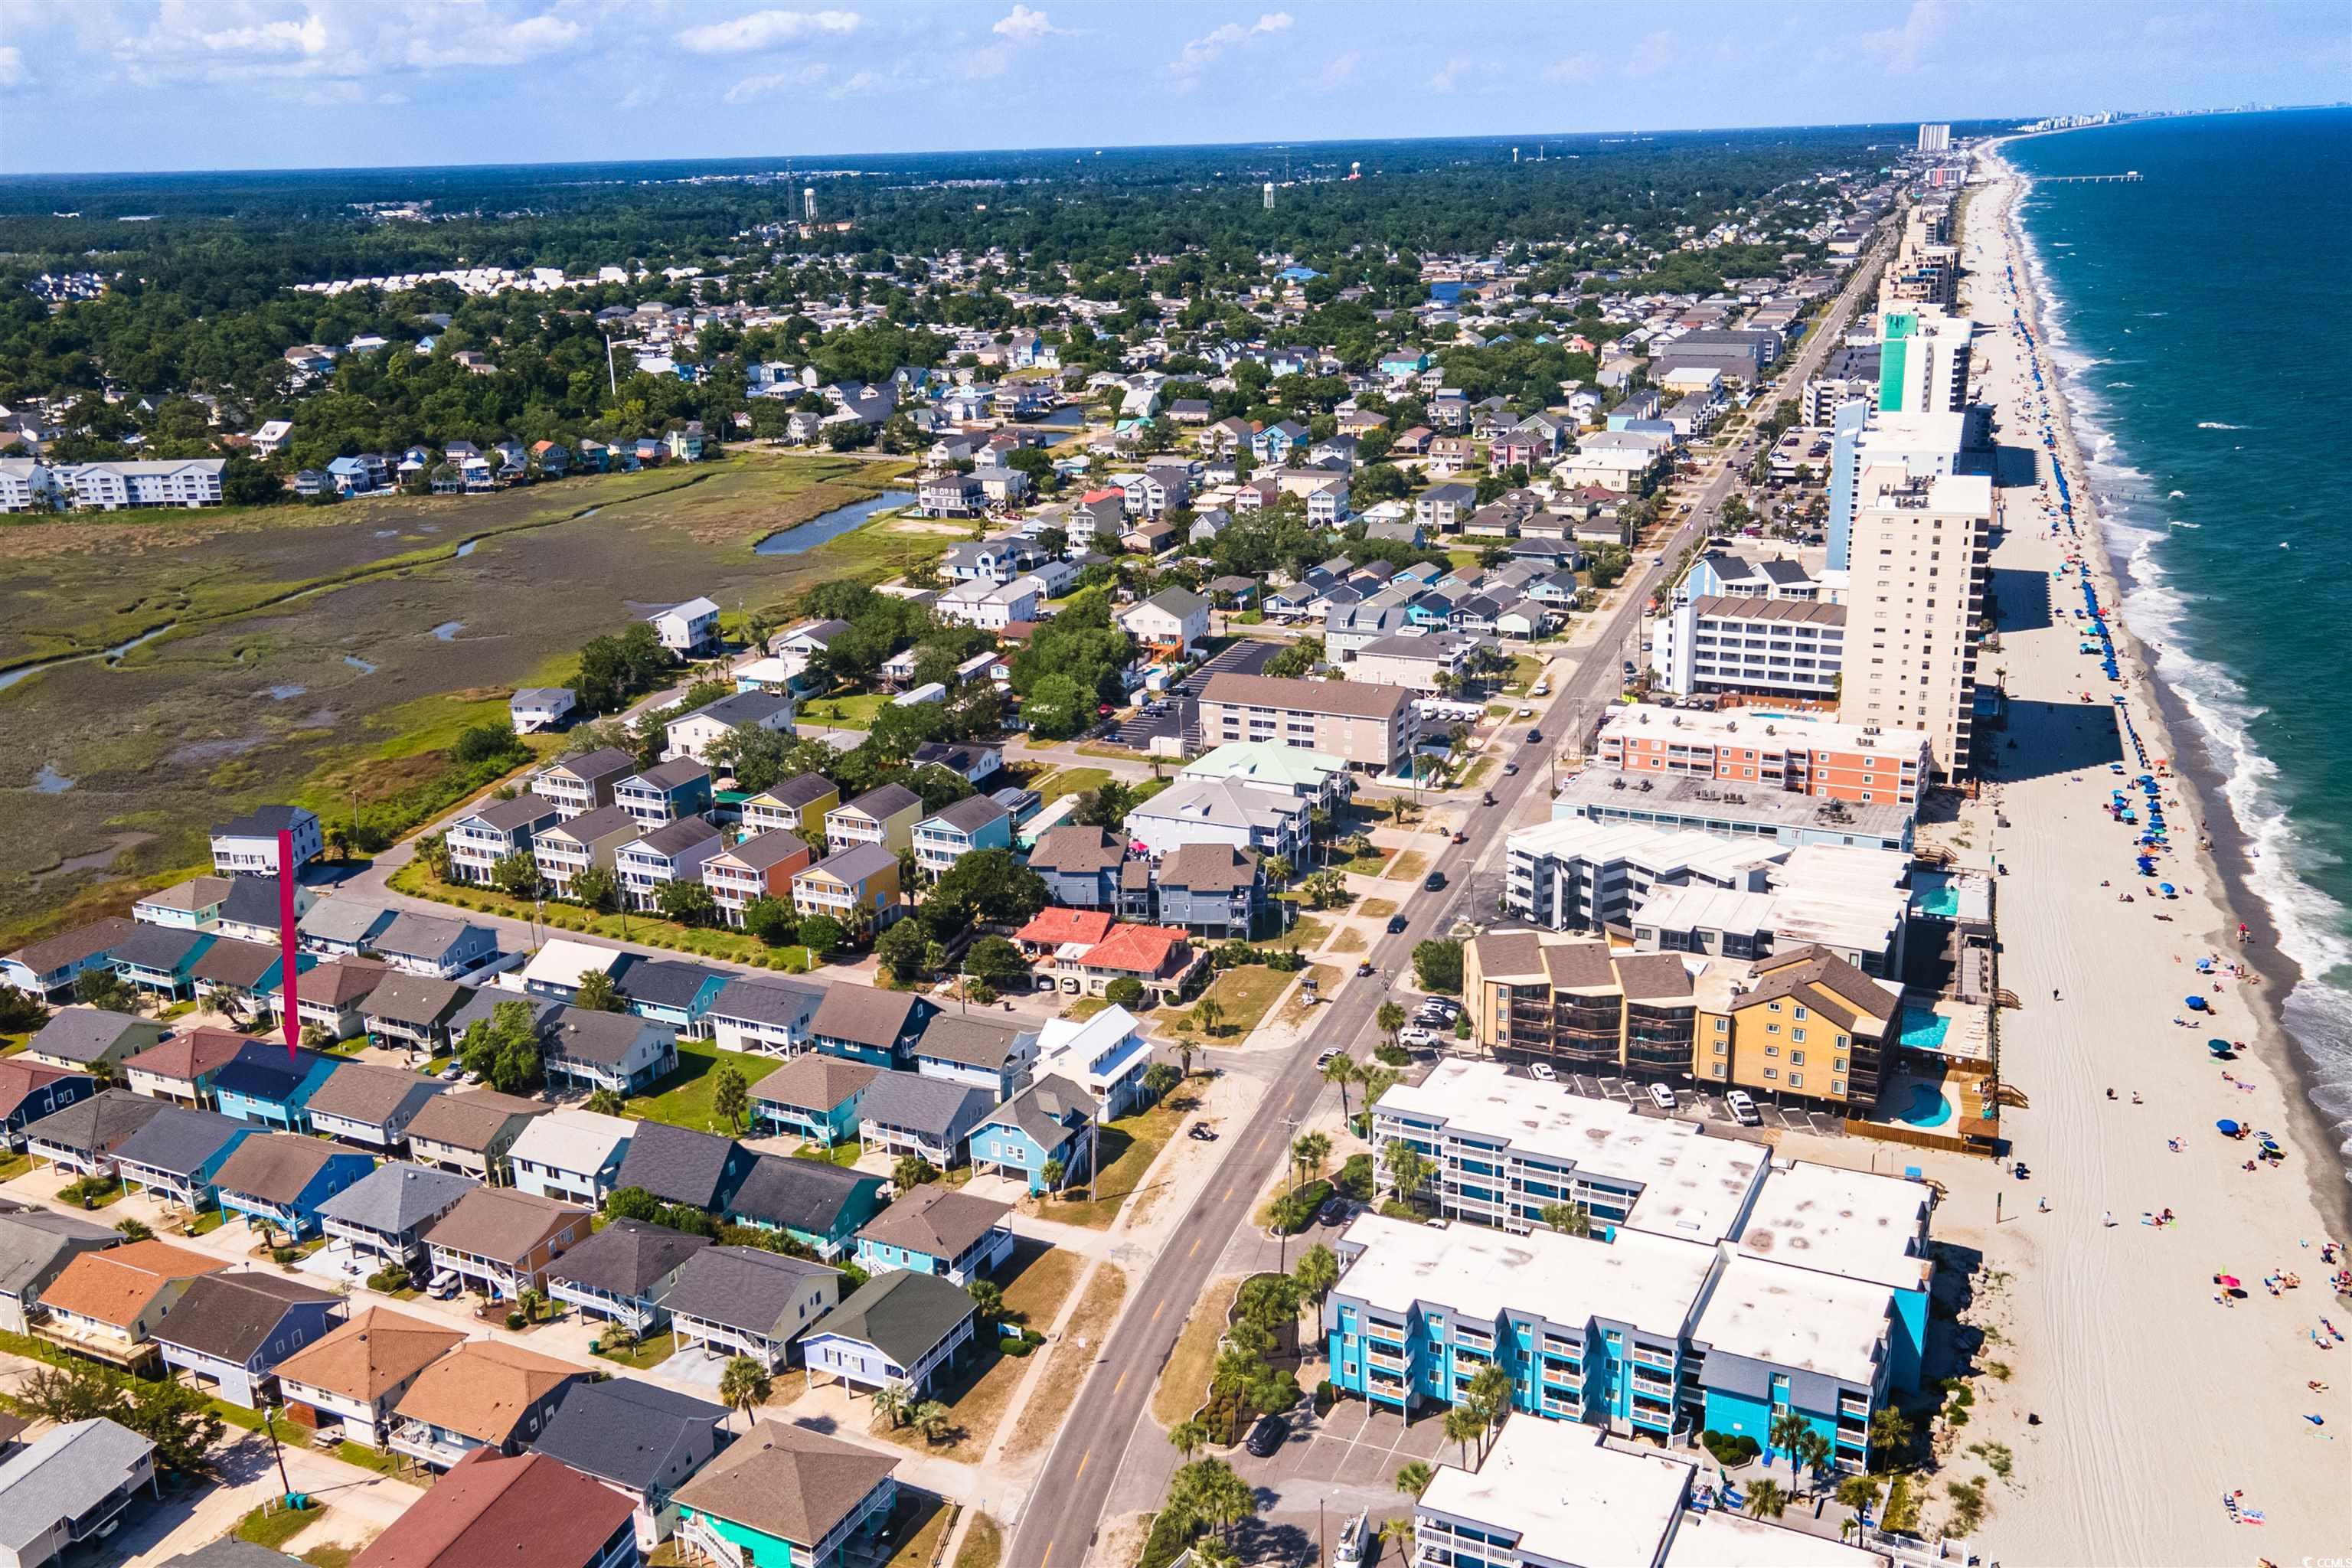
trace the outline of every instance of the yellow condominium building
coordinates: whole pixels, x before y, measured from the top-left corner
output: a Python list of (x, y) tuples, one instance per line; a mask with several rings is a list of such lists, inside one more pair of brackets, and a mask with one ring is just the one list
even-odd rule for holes
[(1843, 959), (1809, 945), (1744, 966), (1718, 963), (1699, 978), (1696, 1076), (1706, 1084), (1852, 1107), (1866, 1116), (1876, 1105), (1884, 1058), (1900, 1015), (1899, 985), (1874, 979)]

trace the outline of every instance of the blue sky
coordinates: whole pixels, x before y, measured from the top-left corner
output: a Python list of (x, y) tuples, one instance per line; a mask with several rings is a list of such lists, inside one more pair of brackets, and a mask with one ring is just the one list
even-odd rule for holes
[(2352, 36), (2340, 4), (2065, 3), (2062, 0), (1825, 0), (1616, 4), (1284, 0), (1280, 7), (1206, 0), (1127, 0), (1120, 4), (712, 0), (0, 0), (0, 170), (9, 173), (775, 156), (940, 149), (1323, 139), (1951, 119), (2352, 97)]

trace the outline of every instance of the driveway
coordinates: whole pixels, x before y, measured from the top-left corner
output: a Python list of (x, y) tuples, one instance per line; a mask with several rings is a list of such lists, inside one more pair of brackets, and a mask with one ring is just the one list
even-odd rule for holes
[(1323, 1418), (1295, 1411), (1289, 1418), (1293, 1435), (1269, 1457), (1262, 1459), (1237, 1447), (1229, 1458), (1235, 1470), (1260, 1490), (1265, 1512), (1313, 1511), (1319, 1502), (1344, 1515), (1362, 1507), (1402, 1502), (1393, 1485), (1397, 1469), (1415, 1458), (1433, 1463), (1445, 1446), (1441, 1412), (1428, 1412), (1411, 1423), (1393, 1410), (1343, 1397)]

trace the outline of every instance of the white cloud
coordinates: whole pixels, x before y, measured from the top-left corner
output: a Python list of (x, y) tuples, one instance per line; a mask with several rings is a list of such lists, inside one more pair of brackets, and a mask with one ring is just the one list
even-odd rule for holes
[(436, 37), (419, 36), (411, 40), (405, 57), (410, 65), (427, 69), (457, 66), (513, 65), (572, 48), (583, 39), (585, 31), (580, 25), (548, 13), (509, 25)]
[(845, 36), (856, 32), (864, 19), (856, 12), (835, 10), (803, 12), (769, 9), (749, 13), (727, 21), (689, 28), (679, 35), (679, 44), (692, 52), (715, 55), (751, 53), (793, 44), (814, 36)]
[(1170, 68), (1186, 91), (1196, 85), (1200, 73), (1232, 49), (1291, 29), (1295, 19), (1286, 12), (1263, 13), (1254, 24), (1227, 23), (1185, 44), (1177, 60)]
[(1638, 77), (1654, 75), (1684, 60), (1683, 47), (1675, 34), (1661, 28), (1647, 35), (1633, 51), (1623, 68), (1625, 75)]
[(1864, 52), (1880, 58), (1888, 75), (1915, 74), (1927, 65), (1925, 58), (1948, 33), (1952, 18), (1951, 7), (1942, 0), (1914, 0), (1901, 26), (1864, 34), (1858, 41)]
[(0, 86), (15, 86), (20, 84), (25, 79), (21, 49), (14, 46), (0, 46)]
[(1601, 71), (1601, 63), (1597, 57), (1590, 53), (1580, 53), (1563, 59), (1546, 68), (1542, 74), (1547, 81), (1574, 84), (1589, 83), (1596, 79)]
[(1337, 56), (1324, 68), (1312, 82), (1314, 89), (1320, 92), (1335, 91), (1349, 84), (1356, 79), (1362, 64), (1361, 52), (1350, 50)]
[(1426, 85), (1430, 90), (1440, 93), (1450, 93), (1454, 90), (1462, 76), (1471, 69), (1473, 62), (1464, 58), (1456, 57), (1450, 59), (1429, 78)]
[(1015, 4), (1008, 15), (995, 23), (992, 29), (994, 34), (1018, 44), (1034, 44), (1052, 37), (1075, 37), (1075, 30), (1053, 26), (1045, 10), (1034, 10), (1023, 4)]
[(859, 70), (831, 90), (827, 97), (837, 100), (864, 95), (887, 85), (889, 79), (871, 70)]
[(747, 78), (738, 81), (723, 94), (723, 101), (730, 105), (746, 103), (783, 91), (814, 86), (827, 74), (829, 68), (822, 62), (813, 62), (794, 69)]

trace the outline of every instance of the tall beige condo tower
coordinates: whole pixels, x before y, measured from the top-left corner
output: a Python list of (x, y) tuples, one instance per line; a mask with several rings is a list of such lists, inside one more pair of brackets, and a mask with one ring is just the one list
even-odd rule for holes
[(1990, 478), (1979, 475), (1937, 475), (1915, 479), (1902, 465), (1874, 465), (1863, 471), (1853, 523), (1846, 629), (1839, 717), (1846, 722), (1926, 731), (1935, 768), (1948, 778), (1968, 767), (1971, 734), (1977, 621), (1982, 613), (1993, 500)]

